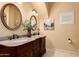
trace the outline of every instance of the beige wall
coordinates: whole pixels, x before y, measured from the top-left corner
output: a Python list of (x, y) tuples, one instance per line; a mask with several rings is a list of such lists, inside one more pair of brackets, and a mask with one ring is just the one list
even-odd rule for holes
[(37, 10), (37, 11), (39, 15), (39, 19), (46, 18), (48, 18), (48, 13), (47, 15), (48, 12), (46, 8), (46, 6), (44, 2), (32, 2), (31, 4), (33, 8), (33, 9)]
[[(79, 47), (79, 3), (67, 3), (61, 2), (63, 3), (49, 3), (50, 5), (49, 6), (50, 10), (49, 13), (50, 11), (49, 16), (50, 17), (55, 20), (55, 30), (50, 31), (49, 29), (49, 31), (45, 31), (43, 28), (43, 19), (40, 20), (40, 25), (41, 33), (45, 34), (47, 37), (46, 42), (47, 40), (46, 45), (46, 47), (49, 48), (63, 49), (69, 50), (73, 50), (77, 51), (77, 50)], [(75, 13), (75, 24), (69, 25), (61, 25), (59, 19), (59, 14), (64, 13), (62, 12), (66, 12), (67, 11), (74, 11)], [(70, 38), (71, 38), (73, 42), (73, 44), (69, 44), (67, 39)]]

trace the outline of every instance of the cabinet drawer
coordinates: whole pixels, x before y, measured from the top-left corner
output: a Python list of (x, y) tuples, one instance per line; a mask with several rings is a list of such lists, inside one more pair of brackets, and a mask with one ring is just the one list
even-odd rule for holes
[(10, 47), (6, 47), (2, 46), (4, 47), (0, 46), (0, 57), (4, 57), (15, 56), (15, 49)]

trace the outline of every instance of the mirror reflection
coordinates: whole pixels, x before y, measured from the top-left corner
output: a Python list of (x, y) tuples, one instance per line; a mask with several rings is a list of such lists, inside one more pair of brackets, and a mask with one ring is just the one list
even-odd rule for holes
[(31, 20), (30, 18), (31, 22), (32, 30), (35, 30), (37, 26), (37, 20), (35, 16), (31, 16)]
[(5, 8), (4, 13), (4, 19), (6, 23), (10, 28), (14, 28), (20, 24), (20, 15), (17, 9), (15, 9), (17, 8), (11, 5), (9, 5)]
[(11, 30), (14, 30), (18, 28), (21, 24), (22, 17), (19, 9), (13, 4), (7, 4), (3, 6), (2, 11), (2, 15), (1, 19), (5, 27)]

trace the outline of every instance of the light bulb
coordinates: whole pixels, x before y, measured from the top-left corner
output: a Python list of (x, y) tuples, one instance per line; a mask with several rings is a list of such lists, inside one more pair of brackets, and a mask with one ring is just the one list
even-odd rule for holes
[(36, 16), (38, 16), (38, 13), (36, 13)]
[(32, 11), (32, 15), (35, 15), (37, 13), (34, 11)]
[(34, 9), (32, 11), (32, 15), (38, 16), (38, 12)]
[(22, 2), (17, 2), (20, 4), (22, 4)]

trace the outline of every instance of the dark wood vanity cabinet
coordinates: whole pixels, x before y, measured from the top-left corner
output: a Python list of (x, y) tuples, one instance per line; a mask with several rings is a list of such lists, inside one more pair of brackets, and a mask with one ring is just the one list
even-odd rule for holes
[(20, 57), (21, 56), (22, 57), (26, 56), (29, 57), (33, 55), (33, 52), (32, 48), (33, 50), (32, 43), (33, 42), (30, 42), (28, 43), (17, 47), (17, 56)]
[(40, 46), (40, 56), (41, 56), (46, 52), (46, 48), (45, 43), (46, 45), (45, 38), (44, 36), (42, 39), (41, 37), (39, 42), (41, 43)]
[(4, 57), (15, 56), (16, 49), (12, 47), (7, 47), (0, 45), (0, 57)]
[(45, 41), (45, 37), (41, 37), (35, 40), (22, 45), (14, 47), (8, 47), (0, 45), (0, 54), (1, 58), (2, 56), (9, 57), (14, 57), (12, 56), (17, 57), (39, 57), (44, 56), (42, 55), (46, 52)]

